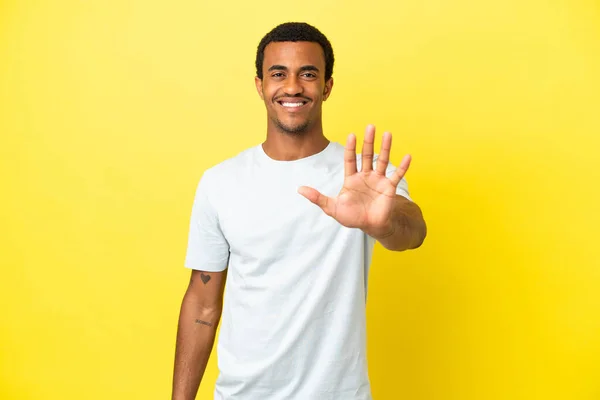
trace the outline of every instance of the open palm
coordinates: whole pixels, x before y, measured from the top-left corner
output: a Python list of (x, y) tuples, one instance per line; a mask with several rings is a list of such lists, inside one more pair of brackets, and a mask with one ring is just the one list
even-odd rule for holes
[(318, 206), (327, 214), (343, 225), (350, 228), (359, 228), (373, 236), (386, 235), (392, 227), (391, 219), (397, 187), (409, 167), (411, 159), (410, 155), (405, 156), (400, 165), (390, 177), (386, 177), (386, 170), (388, 166), (392, 139), (391, 133), (385, 132), (382, 141), (381, 150), (374, 170), (373, 167), (375, 126), (369, 125), (366, 130), (361, 157), (361, 172), (357, 171), (356, 152), (356, 137), (352, 134), (348, 136), (345, 150), (344, 163), (345, 177), (343, 187), (337, 197), (329, 197), (322, 194), (313, 188), (303, 186), (298, 189), (299, 193)]

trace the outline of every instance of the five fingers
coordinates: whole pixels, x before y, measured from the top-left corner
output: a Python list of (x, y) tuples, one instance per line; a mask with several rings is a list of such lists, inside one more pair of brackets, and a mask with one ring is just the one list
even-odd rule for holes
[[(361, 171), (368, 172), (373, 170), (374, 148), (375, 129), (374, 125), (368, 125), (365, 131), (365, 135), (362, 150)], [(392, 142), (392, 135), (388, 132), (384, 132), (381, 145), (381, 148), (374, 171), (385, 176), (389, 161)], [(346, 147), (344, 156), (345, 170), (345, 176), (349, 176), (357, 173), (356, 154), (356, 135), (350, 134), (347, 139)], [(411, 160), (411, 155), (406, 155), (403, 159), (400, 165), (390, 179), (395, 186), (397, 186), (409, 167)]]

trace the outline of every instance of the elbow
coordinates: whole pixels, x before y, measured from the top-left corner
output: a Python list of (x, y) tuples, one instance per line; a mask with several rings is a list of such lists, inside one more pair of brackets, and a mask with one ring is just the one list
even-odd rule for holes
[(192, 291), (187, 291), (184, 296), (182, 303), (182, 312), (184, 309), (186, 313), (190, 313), (201, 317), (213, 320), (219, 320), (222, 312), (222, 300), (203, 297)]
[(400, 251), (413, 250), (421, 247), (424, 242), (427, 235), (427, 227), (424, 219), (420, 218), (409, 225), (410, 229), (409, 233), (405, 236), (410, 239), (404, 241), (404, 244), (395, 247), (393, 246), (388, 247), (388, 249), (396, 251)]
[(411, 221), (408, 225), (411, 229), (412, 233), (413, 242), (409, 249), (416, 249), (422, 246), (427, 236), (427, 226), (421, 209), (418, 205), (414, 204), (416, 209), (412, 216)]
[(427, 235), (427, 228), (424, 219), (421, 218), (417, 219), (408, 219), (402, 229), (396, 234), (387, 238), (379, 240), (382, 246), (388, 250), (395, 251), (405, 251), (419, 248), (423, 243)]
[(414, 247), (415, 249), (421, 247), (421, 246), (424, 242), (426, 237), (427, 237), (427, 225), (424, 219), (422, 217), (418, 224), (417, 232), (417, 238), (416, 243)]

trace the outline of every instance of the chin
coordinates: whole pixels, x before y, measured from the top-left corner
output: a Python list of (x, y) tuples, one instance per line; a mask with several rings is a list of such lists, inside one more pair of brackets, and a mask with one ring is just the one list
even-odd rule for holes
[(310, 121), (304, 121), (300, 123), (286, 123), (279, 120), (274, 120), (275, 124), (278, 128), (278, 129), (284, 133), (293, 134), (302, 134), (307, 132), (310, 126)]

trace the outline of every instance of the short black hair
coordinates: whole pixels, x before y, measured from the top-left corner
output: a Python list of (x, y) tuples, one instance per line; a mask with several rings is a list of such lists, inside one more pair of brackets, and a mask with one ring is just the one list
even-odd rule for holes
[(255, 64), (257, 77), (262, 80), (264, 75), (262, 71), (264, 56), (264, 51), (267, 45), (272, 42), (284, 42), (288, 41), (292, 42), (305, 41), (318, 43), (323, 49), (325, 60), (325, 81), (329, 80), (333, 74), (334, 56), (332, 47), (327, 37), (316, 28), (306, 23), (300, 22), (287, 22), (279, 25), (274, 28), (262, 38), (258, 46)]

